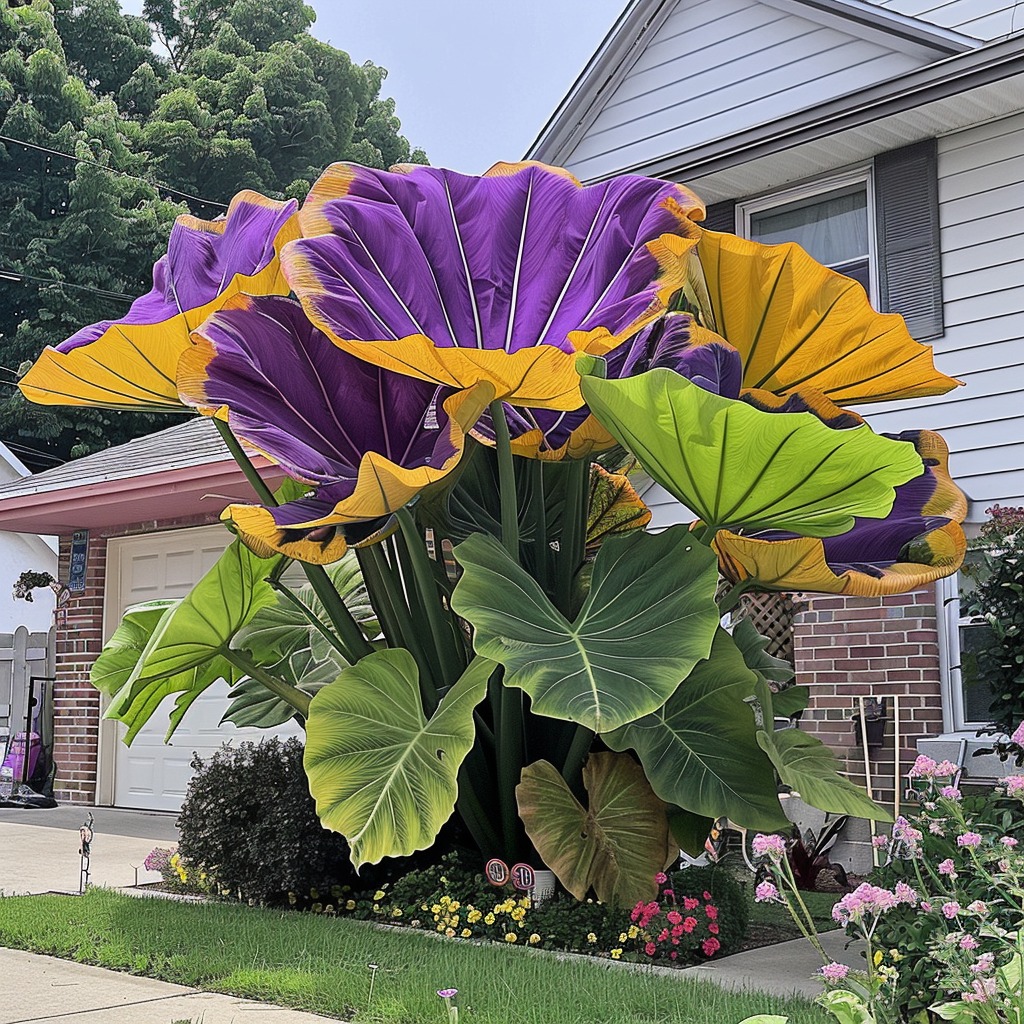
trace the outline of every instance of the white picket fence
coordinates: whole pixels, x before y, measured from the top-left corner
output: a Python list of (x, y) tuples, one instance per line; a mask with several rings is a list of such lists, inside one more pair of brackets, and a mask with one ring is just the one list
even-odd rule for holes
[(8, 736), (24, 730), (26, 718), (29, 683), (31, 677), (53, 677), (55, 673), (55, 629), (51, 628), (48, 633), (32, 632), (20, 625), (13, 633), (0, 633), (0, 753), (5, 749)]

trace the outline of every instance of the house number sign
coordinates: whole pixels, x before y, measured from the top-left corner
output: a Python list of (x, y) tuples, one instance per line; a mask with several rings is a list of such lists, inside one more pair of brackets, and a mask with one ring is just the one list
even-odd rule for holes
[(81, 592), (85, 590), (85, 585), (88, 543), (88, 531), (76, 531), (72, 537), (68, 589), (72, 592)]

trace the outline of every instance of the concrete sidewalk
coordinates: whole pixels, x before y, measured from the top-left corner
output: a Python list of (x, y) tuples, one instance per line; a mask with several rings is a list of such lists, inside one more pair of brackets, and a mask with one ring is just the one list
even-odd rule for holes
[(81, 866), (79, 828), (90, 811), (94, 816), (94, 837), (91, 849), (90, 883), (102, 886), (121, 887), (160, 880), (159, 874), (145, 871), (142, 863), (154, 846), (171, 847), (178, 841), (174, 816), (116, 809), (63, 806), (49, 810), (0, 809), (0, 894), (13, 895), (57, 891), (78, 892)]
[(47, 1022), (74, 1024), (170, 1024), (181, 1021), (210, 1024), (330, 1024), (336, 1019), (206, 992), (48, 957), (0, 948), (0, 1024), (41, 1024)]

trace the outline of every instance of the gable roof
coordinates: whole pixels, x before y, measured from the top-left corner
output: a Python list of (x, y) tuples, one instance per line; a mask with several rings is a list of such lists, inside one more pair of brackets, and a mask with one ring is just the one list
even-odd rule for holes
[[(205, 417), (196, 417), (166, 429), (0, 486), (0, 530), (55, 534), (182, 518), (205, 514), (214, 518), (229, 501), (254, 502), (255, 494), (212, 423)], [(283, 473), (264, 459), (256, 458), (254, 462), (273, 487), (283, 478)]]

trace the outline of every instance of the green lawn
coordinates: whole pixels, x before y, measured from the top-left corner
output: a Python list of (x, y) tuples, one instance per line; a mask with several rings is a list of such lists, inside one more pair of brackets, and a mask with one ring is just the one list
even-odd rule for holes
[[(635, 971), (616, 964), (570, 959), (518, 948), (439, 940), (411, 931), (384, 930), (347, 920), (229, 905), (196, 905), (130, 897), (104, 890), (91, 890), (85, 897), (45, 896), (0, 898), (0, 945), (40, 952), (202, 988), (280, 1003), (342, 1018), (377, 1024), (443, 1024), (447, 1019), (436, 989), (457, 987), (460, 1022), (486, 1024), (734, 1024), (755, 1013), (788, 1014), (793, 1024), (827, 1024), (827, 1014), (807, 1001), (726, 993), (707, 982)], [(372, 1002), (369, 998), (370, 964), (378, 964)]]
[[(777, 903), (755, 903), (751, 890), (749, 897), (749, 916), (748, 941), (743, 948), (751, 948), (802, 937), (801, 933), (786, 909)], [(841, 894), (802, 892), (801, 895), (814, 920), (819, 933), (834, 930), (839, 927), (831, 916), (832, 907), (839, 898)]]

